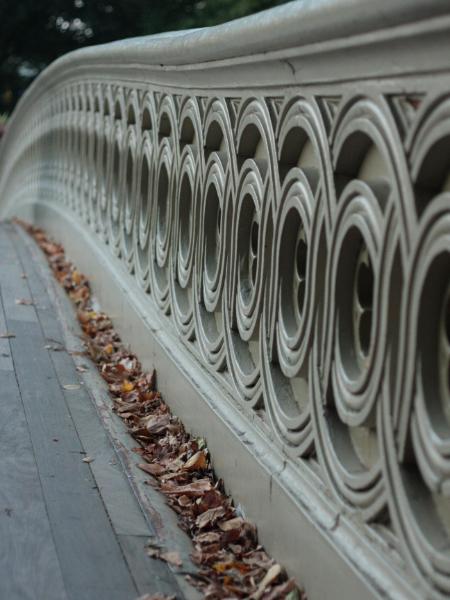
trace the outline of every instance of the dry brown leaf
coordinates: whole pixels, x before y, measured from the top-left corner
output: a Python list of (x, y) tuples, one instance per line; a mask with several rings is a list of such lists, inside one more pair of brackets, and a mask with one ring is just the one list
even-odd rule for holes
[(226, 512), (225, 508), (222, 506), (210, 509), (209, 509), (197, 517), (196, 522), (197, 527), (200, 529), (213, 525), (215, 522), (225, 516)]
[(199, 451), (193, 455), (184, 465), (184, 470), (191, 471), (204, 470), (207, 466), (207, 460), (206, 455), (204, 451)]
[(160, 488), (162, 492), (168, 495), (202, 496), (206, 492), (212, 489), (212, 485), (209, 479), (201, 479), (190, 484), (177, 486), (172, 482), (162, 484)]
[(273, 564), (270, 568), (262, 580), (259, 584), (258, 588), (252, 597), (255, 600), (260, 600), (264, 593), (267, 587), (273, 583), (278, 577), (281, 574), (282, 570), (281, 566), (278, 564)]
[(246, 523), (247, 523), (244, 518), (238, 517), (234, 518), (224, 522), (219, 523), (219, 528), (223, 531), (225, 532), (230, 531), (235, 529), (239, 529)]
[(144, 419), (144, 424), (147, 431), (151, 434), (156, 434), (160, 433), (166, 429), (170, 422), (170, 415), (164, 414), (165, 415), (150, 416)]
[(195, 536), (194, 540), (196, 543), (203, 544), (207, 544), (216, 543), (220, 542), (221, 536), (218, 532), (206, 532)]
[(183, 507), (186, 507), (192, 504), (192, 499), (185, 495), (181, 495), (177, 500), (179, 505)]
[(160, 475), (165, 472), (165, 470), (161, 465), (154, 463), (142, 463), (137, 465), (140, 469), (149, 474), (153, 476), (157, 476)]
[(265, 600), (277, 600), (281, 599), (290, 600), (306, 600), (306, 596), (303, 592), (299, 591), (294, 580), (290, 579), (274, 587), (267, 596), (264, 596)]
[(77, 314), (78, 315), (78, 319), (80, 320), (82, 324), (86, 323), (97, 318), (97, 313), (94, 311), (87, 311), (79, 310)]

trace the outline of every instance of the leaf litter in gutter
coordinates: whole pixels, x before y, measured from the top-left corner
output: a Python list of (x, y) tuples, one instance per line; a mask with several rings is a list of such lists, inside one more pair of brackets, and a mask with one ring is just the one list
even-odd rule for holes
[[(138, 445), (133, 451), (140, 456), (139, 468), (151, 477), (150, 481), (165, 495), (169, 504), (178, 515), (180, 527), (190, 535), (194, 546), (192, 558), (199, 569), (197, 575), (186, 575), (187, 579), (202, 592), (206, 599), (215, 600), (237, 598), (257, 600), (304, 600), (306, 596), (280, 565), (275, 562), (258, 543), (256, 529), (233, 504), (232, 500), (225, 494), (223, 482), (215, 477), (205, 439), (190, 436), (179, 419), (172, 414), (156, 388), (156, 373), (144, 373), (136, 356), (123, 345), (108, 316), (94, 307), (89, 282), (66, 258), (62, 246), (49, 240), (42, 230), (20, 223), (35, 239), (45, 253), (55, 276), (75, 305), (79, 321), (85, 337), (86, 352), (68, 352), (74, 356), (90, 355), (108, 386), (112, 399), (113, 409), (122, 420)], [(181, 559), (177, 551), (167, 551), (157, 547), (148, 547), (147, 553), (174, 566), (181, 566)], [(171, 600), (170, 596), (156, 594), (143, 596), (140, 600)], [(79, 389), (79, 385), (67, 384), (64, 389)], [(84, 457), (83, 462), (91, 462), (91, 457)]]

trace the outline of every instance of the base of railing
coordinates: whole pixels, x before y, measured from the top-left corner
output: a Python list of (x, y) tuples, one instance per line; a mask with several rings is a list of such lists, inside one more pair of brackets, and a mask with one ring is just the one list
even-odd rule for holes
[(102, 243), (71, 213), (48, 201), (29, 202), (25, 199), (19, 206), (9, 207), (13, 214), (44, 228), (52, 236), (63, 243), (68, 254), (93, 283), (95, 294), (104, 310), (110, 314), (122, 338), (137, 353), (145, 368), (156, 368), (159, 388), (173, 411), (183, 420), (190, 431), (207, 439), (217, 474), (225, 480), (228, 491), (241, 506), (246, 516), (256, 523), (261, 542), (305, 588), (311, 598), (420, 598), (425, 595), (416, 582), (409, 580), (400, 558), (392, 549), (392, 540), (378, 536), (355, 517), (338, 511), (320, 479), (313, 459), (295, 465), (279, 452), (275, 444), (271, 444), (269, 434), (251, 415), (240, 409), (210, 375), (183, 345), (152, 307), (147, 295), (133, 284), (132, 277)]

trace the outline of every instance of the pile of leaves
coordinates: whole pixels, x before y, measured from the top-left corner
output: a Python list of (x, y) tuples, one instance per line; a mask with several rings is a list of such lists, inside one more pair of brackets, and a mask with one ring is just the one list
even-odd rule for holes
[[(248, 598), (255, 600), (304, 600), (305, 596), (297, 587), (293, 579), (289, 579), (282, 567), (271, 558), (258, 543), (255, 527), (239, 513), (224, 491), (222, 482), (215, 477), (205, 440), (192, 437), (186, 432), (180, 420), (172, 414), (156, 389), (155, 373), (144, 373), (137, 357), (123, 345), (107, 314), (94, 310), (89, 282), (66, 258), (63, 247), (49, 239), (42, 230), (21, 223), (34, 238), (46, 255), (54, 274), (76, 306), (78, 318), (84, 333), (87, 351), (108, 385), (113, 400), (113, 409), (125, 423), (130, 433), (139, 445), (135, 450), (140, 456), (141, 462), (138, 466), (152, 477), (151, 483), (157, 486), (179, 517), (179, 524), (191, 537), (194, 545), (193, 560), (199, 568), (197, 575), (188, 577), (207, 599)], [(181, 562), (176, 552), (162, 553), (160, 549), (149, 547), (148, 554), (179, 566)]]

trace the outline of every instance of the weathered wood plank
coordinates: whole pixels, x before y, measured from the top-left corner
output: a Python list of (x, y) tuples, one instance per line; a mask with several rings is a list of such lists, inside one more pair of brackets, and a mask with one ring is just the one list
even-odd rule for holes
[[(87, 454), (95, 459), (90, 465), (92, 472), (113, 526), (116, 533), (128, 535), (154, 535), (146, 520), (122, 469), (120, 463), (87, 390), (81, 384), (79, 389), (64, 392), (69, 410), (82, 445)], [(27, 274), (27, 279), (45, 338), (50, 344), (49, 355), (54, 366), (56, 375), (61, 385), (73, 382), (78, 382), (81, 378), (75, 367), (73, 359), (65, 350), (65, 339), (55, 309), (30, 253), (19, 240), (15, 245), (21, 260), (23, 271)]]
[[(108, 518), (88, 464), (82, 461), (85, 451), (80, 442), (48, 353), (42, 350), (45, 341), (39, 324), (9, 320), (7, 315), (8, 326), (14, 328), (17, 337), (11, 340), (12, 353), (40, 475), (49, 518), (68, 596), (72, 598), (113, 599), (133, 598), (136, 590)], [(76, 383), (72, 380), (66, 383)]]
[(60, 567), (48, 519), (32, 445), (14, 372), (0, 371), (0, 564), (0, 599), (42, 600), (63, 600), (67, 599)]
[[(135, 588), (99, 496), (88, 465), (82, 462), (84, 452), (64, 401), (64, 396), (45, 347), (47, 341), (39, 327), (30, 323), (23, 327), (22, 323), (11, 317), (18, 316), (14, 297), (30, 298), (29, 290), (24, 288), (25, 280), (21, 278), (22, 265), (16, 260), (10, 260), (8, 267), (1, 272), (2, 280), (6, 280), (5, 293), (7, 300), (7, 326), (17, 334), (12, 344), (19, 384), (23, 391), (27, 415), (35, 445), (50, 519), (69, 594), (74, 597), (82, 593), (84, 598), (115, 597), (120, 598), (135, 593)], [(47, 300), (39, 309), (50, 317), (51, 307), (47, 299), (42, 295), (34, 301)], [(17, 286), (17, 279), (24, 283)], [(34, 307), (27, 308), (34, 313)]]
[[(10, 346), (8, 338), (0, 338), (0, 370), (13, 371), (13, 365)], [(1, 297), (1, 279), (0, 282), (0, 335), (5, 335), (7, 332), (6, 320), (3, 308), (3, 303)]]
[(10, 318), (18, 321), (37, 322), (37, 316), (33, 306), (29, 305), (17, 304), (17, 301), (25, 300), (27, 302), (31, 301), (31, 297), (26, 279), (22, 277), (23, 273), (20, 259), (15, 250), (11, 237), (11, 230), (9, 225), (3, 225), (0, 237), (0, 283), (4, 308), (7, 312)]
[[(31, 295), (38, 318), (48, 344), (64, 347), (65, 341), (54, 304), (48, 295), (45, 283), (36, 268), (35, 261), (29, 250), (24, 243), (24, 233), (20, 234), (16, 228), (12, 228), (8, 233), (13, 248), (19, 261), (19, 268), (26, 277), (26, 281)], [(37, 247), (35, 251), (40, 252)]]

